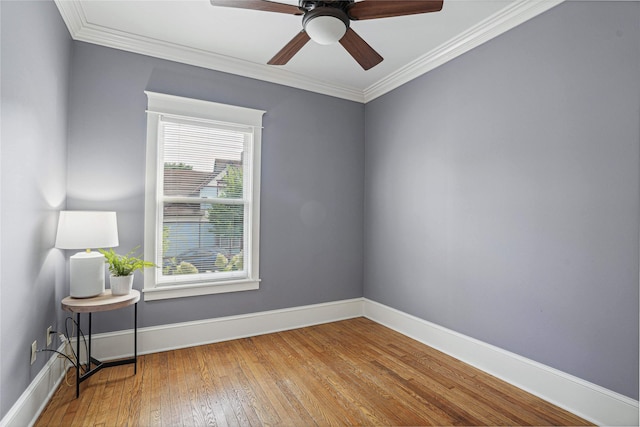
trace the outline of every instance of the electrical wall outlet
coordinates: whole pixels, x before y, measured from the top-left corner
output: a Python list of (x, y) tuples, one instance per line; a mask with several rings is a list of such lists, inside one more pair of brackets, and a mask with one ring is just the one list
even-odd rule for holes
[(37, 344), (37, 340), (33, 342), (31, 346), (31, 365), (33, 365), (36, 360)]
[(50, 326), (47, 328), (46, 335), (46, 343), (47, 347), (51, 345), (52, 341), (52, 326)]

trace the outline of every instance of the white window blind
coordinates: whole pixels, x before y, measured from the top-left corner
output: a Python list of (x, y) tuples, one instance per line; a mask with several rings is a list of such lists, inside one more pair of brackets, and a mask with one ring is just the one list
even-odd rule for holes
[(163, 178), (162, 242), (158, 252), (163, 257), (159, 283), (175, 283), (192, 281), (195, 275), (208, 275), (211, 280), (233, 277), (245, 278), (244, 257), (246, 220), (250, 215), (250, 199), (243, 196), (249, 192), (245, 188), (244, 176), (251, 177), (251, 163), (243, 159), (251, 145), (252, 133), (247, 131), (224, 129), (195, 122), (176, 122), (168, 118), (160, 118), (163, 164), (162, 172)]
[[(147, 206), (147, 221), (154, 221), (153, 229), (147, 223), (147, 232), (154, 231), (154, 260), (159, 267), (152, 282), (145, 279), (145, 291), (152, 292), (180, 287), (179, 296), (192, 295), (183, 289), (198, 287), (197, 294), (221, 292), (216, 286), (245, 281), (257, 281), (258, 207), (255, 200), (258, 193), (259, 159), (256, 155), (256, 136), (260, 138), (260, 129), (250, 124), (237, 124), (216, 120), (216, 116), (200, 117), (179, 116), (155, 111), (148, 125), (156, 125), (155, 156), (148, 154), (148, 161), (154, 159), (156, 173), (153, 216)], [(202, 285), (210, 287), (208, 291), (203, 291)], [(152, 197), (147, 194), (147, 205)], [(147, 94), (151, 102), (154, 97)]]

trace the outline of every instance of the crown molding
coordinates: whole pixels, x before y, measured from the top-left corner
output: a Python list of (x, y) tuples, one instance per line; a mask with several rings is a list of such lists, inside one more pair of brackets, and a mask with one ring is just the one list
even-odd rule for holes
[(361, 90), (349, 87), (341, 86), (311, 78), (263, 64), (259, 64), (206, 51), (125, 32), (99, 26), (88, 22), (79, 0), (54, 0), (69, 31), (72, 38), (77, 41), (81, 41), (126, 51), (214, 70), (297, 88), (358, 102), (363, 103), (364, 97)]
[(398, 87), (420, 76), (515, 27), (552, 8), (566, 0), (519, 0), (445, 43), (394, 72), (365, 89), (363, 93), (365, 103), (385, 94)]
[(366, 103), (439, 66), (563, 2), (565, 0), (518, 0), (470, 29), (387, 76), (363, 90), (322, 81), (263, 64), (259, 64), (138, 35), (99, 26), (88, 22), (80, 0), (54, 0), (69, 31), (72, 38), (76, 40), (163, 59), (187, 64), (288, 86), (326, 95), (362, 103)]

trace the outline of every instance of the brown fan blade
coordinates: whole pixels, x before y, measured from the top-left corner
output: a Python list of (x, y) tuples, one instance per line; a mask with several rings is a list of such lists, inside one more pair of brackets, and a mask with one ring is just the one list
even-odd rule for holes
[(376, 18), (394, 17), (406, 15), (436, 12), (441, 10), (443, 6), (443, 0), (414, 0), (410, 1), (400, 0), (367, 0), (359, 2), (352, 3), (347, 12), (350, 19), (355, 20), (378, 19)]
[(340, 41), (340, 43), (347, 51), (361, 66), (365, 70), (367, 70), (382, 62), (383, 58), (352, 29), (350, 27)]
[(311, 39), (304, 30), (300, 32), (271, 59), (268, 63), (270, 65), (284, 65)]
[(211, 4), (214, 6), (238, 8), (249, 9), (263, 11), (274, 12), (297, 15), (301, 15), (304, 13), (297, 6), (264, 0), (210, 0)]

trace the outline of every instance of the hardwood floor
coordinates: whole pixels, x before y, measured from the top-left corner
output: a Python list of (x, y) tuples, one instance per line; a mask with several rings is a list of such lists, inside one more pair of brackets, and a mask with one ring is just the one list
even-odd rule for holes
[[(75, 400), (75, 386), (61, 385), (37, 421), (36, 426), (97, 426), (136, 425), (193, 426), (216, 425), (225, 426), (272, 425), (293, 426), (358, 425), (377, 426), (400, 425), (590, 425), (586, 421), (431, 348), (364, 318), (343, 321), (255, 337), (141, 356), (138, 363), (138, 374), (134, 376), (132, 365), (109, 368), (101, 371), (82, 384), (80, 398)], [(69, 371), (69, 384), (75, 380), (74, 371)]]

